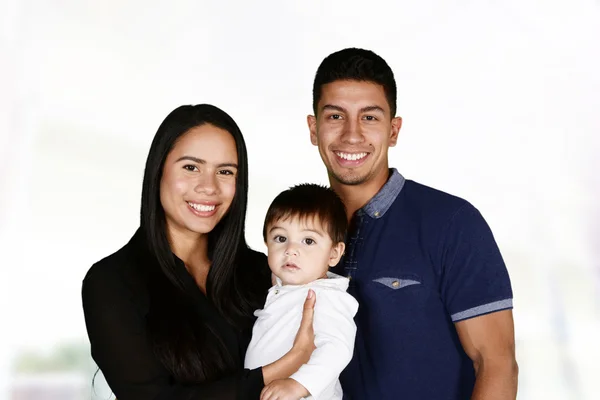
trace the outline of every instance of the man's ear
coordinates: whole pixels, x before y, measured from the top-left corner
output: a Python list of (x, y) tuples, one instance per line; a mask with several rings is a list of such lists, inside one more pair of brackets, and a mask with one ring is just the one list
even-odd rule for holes
[(343, 242), (339, 242), (332, 247), (330, 254), (329, 262), (329, 266), (332, 267), (336, 266), (339, 262), (344, 253), (345, 247), (345, 243)]
[(396, 145), (401, 127), (402, 125), (402, 118), (400, 117), (396, 117), (391, 120), (392, 125), (390, 133), (389, 145), (390, 147), (394, 147)]
[(318, 142), (317, 141), (317, 121), (316, 117), (312, 115), (308, 115), (307, 118), (307, 122), (310, 133), (310, 139), (312, 144), (316, 146), (317, 146)]

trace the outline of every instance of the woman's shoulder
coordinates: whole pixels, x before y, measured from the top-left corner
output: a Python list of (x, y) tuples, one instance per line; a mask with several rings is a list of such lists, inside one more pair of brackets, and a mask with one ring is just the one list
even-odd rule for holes
[(245, 281), (249, 286), (257, 289), (261, 294), (267, 290), (271, 285), (271, 272), (268, 265), (268, 261), (267, 257), (264, 253), (247, 248), (240, 260), (239, 268)]
[(270, 275), (270, 270), (268, 264), (268, 260), (267, 256), (263, 253), (252, 249), (251, 248), (247, 248), (240, 260), (241, 266), (248, 272), (252, 272), (253, 275), (257, 274), (262, 275)]
[(139, 253), (143, 251), (136, 243), (140, 240), (138, 230), (128, 243), (115, 252), (94, 263), (88, 270), (83, 280), (82, 287), (82, 291), (87, 292), (110, 293), (126, 291), (131, 293), (140, 290), (145, 291), (145, 275), (140, 267), (140, 260), (143, 255)]
[(264, 253), (254, 250), (250, 248), (247, 248), (245, 256), (245, 261), (249, 263), (266, 264), (267, 264), (267, 257)]
[(84, 281), (100, 279), (105, 279), (116, 276), (125, 265), (131, 263), (130, 251), (134, 237), (130, 241), (118, 250), (96, 262), (90, 267), (85, 276)]

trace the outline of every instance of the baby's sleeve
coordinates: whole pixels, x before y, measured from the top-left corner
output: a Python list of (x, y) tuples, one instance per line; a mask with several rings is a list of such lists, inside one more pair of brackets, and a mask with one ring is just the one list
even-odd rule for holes
[(319, 399), (320, 394), (333, 382), (338, 379), (339, 375), (352, 359), (356, 330), (354, 317), (358, 309), (358, 302), (344, 290), (328, 289), (316, 289), (316, 299), (313, 327), (314, 327), (316, 348), (313, 352), (307, 364), (303, 365), (297, 372), (290, 377), (304, 386), (315, 399)]

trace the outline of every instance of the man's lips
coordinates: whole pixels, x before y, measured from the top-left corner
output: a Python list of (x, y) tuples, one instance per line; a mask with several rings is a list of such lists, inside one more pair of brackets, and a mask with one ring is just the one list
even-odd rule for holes
[(359, 161), (366, 157), (369, 153), (370, 152), (356, 152), (358, 151), (350, 152), (338, 151), (334, 151), (334, 152), (338, 157), (347, 161)]
[(363, 164), (369, 156), (371, 154), (368, 152), (358, 152), (350, 153), (338, 151), (334, 151), (335, 157), (338, 164), (344, 167), (356, 167)]

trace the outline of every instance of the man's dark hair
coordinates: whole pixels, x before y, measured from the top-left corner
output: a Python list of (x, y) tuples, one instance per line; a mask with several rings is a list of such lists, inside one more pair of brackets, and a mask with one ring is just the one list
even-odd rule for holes
[(268, 227), (279, 220), (284, 220), (288, 218), (297, 218), (304, 220), (316, 217), (326, 230), (333, 242), (334, 243), (344, 242), (348, 224), (345, 207), (342, 201), (332, 189), (316, 184), (306, 184), (308, 183), (295, 186), (279, 194), (273, 201), (268, 209), (263, 228), (263, 237), (266, 242)]
[(396, 114), (396, 108), (397, 88), (394, 76), (391, 69), (384, 59), (372, 51), (358, 48), (347, 48), (331, 54), (324, 59), (318, 68), (315, 77), (313, 87), (313, 110), (316, 117), (317, 113), (317, 107), (322, 94), (322, 86), (329, 83), (340, 80), (350, 80), (372, 82), (380, 85), (383, 87), (390, 110), (392, 119)]

